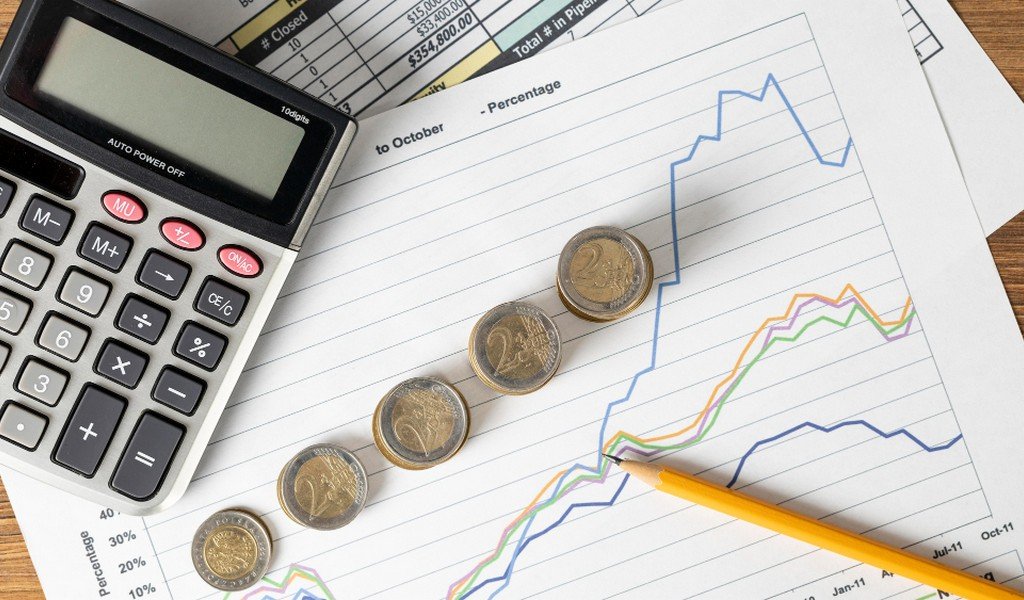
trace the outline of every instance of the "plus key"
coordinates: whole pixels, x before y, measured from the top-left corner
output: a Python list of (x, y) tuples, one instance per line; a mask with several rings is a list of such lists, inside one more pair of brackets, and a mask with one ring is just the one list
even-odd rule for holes
[(85, 386), (66, 426), (61, 439), (53, 456), (55, 462), (86, 476), (93, 476), (120, 421), (126, 405), (125, 400), (98, 387), (90, 384)]

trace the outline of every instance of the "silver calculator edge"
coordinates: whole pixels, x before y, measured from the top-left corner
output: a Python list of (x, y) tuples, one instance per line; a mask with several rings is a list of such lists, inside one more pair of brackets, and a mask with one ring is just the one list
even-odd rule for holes
[[(298, 255), (298, 251), (330, 189), (334, 177), (356, 133), (356, 122), (351, 122), (344, 131), (324, 177), (318, 185), (288, 249), (234, 229), (130, 183), (0, 116), (0, 128), (85, 168), (85, 182), (76, 199), (66, 202), (31, 184), (0, 171), (0, 175), (17, 182), (16, 200), (0, 223), (1, 253), (12, 238), (22, 240), (48, 253), (66, 255), (58, 259), (41, 291), (53, 298), (65, 271), (71, 266), (80, 267), (112, 283), (111, 298), (98, 319), (89, 319), (62, 305), (60, 311), (91, 328), (86, 357), (71, 365), (64, 361), (59, 366), (71, 374), (71, 383), (57, 406), (52, 408), (14, 391), (19, 365), (28, 356), (39, 356), (51, 364), (59, 361), (35, 345), (35, 334), (48, 310), (35, 306), (19, 336), (0, 335), (0, 340), (12, 345), (12, 353), (0, 375), (0, 405), (10, 399), (48, 417), (49, 423), (36, 452), (8, 451), (0, 455), (2, 464), (50, 485), (127, 514), (142, 516), (158, 513), (178, 501), (189, 486), (275, 302)], [(51, 461), (51, 448), (55, 447), (84, 383), (93, 383), (128, 399), (128, 405), (97, 472), (90, 478), (80, 476)], [(144, 412), (154, 412), (186, 427), (185, 435), (156, 495), (145, 501), (135, 501), (114, 491), (108, 484), (137, 422)], [(139, 294), (184, 315), (174, 313), (158, 346), (152, 346), (119, 331), (113, 325), (120, 302), (128, 293)], [(172, 341), (185, 321), (199, 322), (228, 338), (229, 349), (215, 373), (210, 373), (187, 366), (171, 354)], [(74, 209), (77, 213), (68, 238), (59, 249), (20, 230), (15, 223), (29, 198), (36, 193)], [(208, 381), (209, 387), (196, 413), (188, 418), (150, 398), (155, 379), (165, 363), (220, 382)], [(91, 357), (101, 343), (111, 337), (150, 354), (150, 363), (140, 385), (129, 391), (95, 373)], [(184, 293), (173, 303), (140, 287), (135, 281), (135, 274), (150, 247), (190, 263), (193, 269)], [(88, 263), (75, 252), (83, 231), (95, 221), (131, 236), (135, 242), (128, 260), (120, 273), (113, 274)], [(241, 321), (229, 328), (192, 310), (192, 300), (208, 276), (215, 276), (251, 294)], [(170, 214), (198, 225), (208, 236), (201, 263), (194, 253), (177, 251), (160, 236), (159, 223)], [(252, 282), (231, 276), (215, 258), (215, 249), (231, 242), (256, 251), (264, 264), (264, 272)], [(125, 191), (142, 199), (150, 213), (144, 222), (129, 226), (105, 213), (99, 196), (109, 190)], [(16, 282), (0, 276), (0, 286), (26, 297)]]

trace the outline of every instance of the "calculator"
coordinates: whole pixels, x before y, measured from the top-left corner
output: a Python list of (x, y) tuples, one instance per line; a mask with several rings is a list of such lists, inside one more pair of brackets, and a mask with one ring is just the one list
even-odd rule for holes
[(145, 515), (165, 509), (184, 493), (357, 128), (354, 121), (344, 114), (192, 38), (107, 0), (24, 0), (0, 53), (0, 463), (72, 493), (128, 514)]

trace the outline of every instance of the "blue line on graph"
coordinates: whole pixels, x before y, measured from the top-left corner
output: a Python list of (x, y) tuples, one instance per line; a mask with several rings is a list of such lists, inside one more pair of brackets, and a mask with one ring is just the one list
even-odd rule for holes
[(948, 449), (961, 440), (963, 435), (959, 434), (944, 444), (930, 446), (904, 428), (898, 429), (887, 433), (864, 420), (858, 419), (838, 423), (831, 426), (823, 426), (810, 422), (805, 422), (776, 435), (756, 442), (741, 458), (733, 476), (726, 486), (732, 488), (738, 480), (747, 460), (762, 446), (788, 436), (803, 429), (809, 428), (825, 433), (829, 433), (845, 427), (856, 426), (863, 426), (882, 438), (887, 439), (902, 435), (908, 438), (925, 451), (930, 453)]
[[(629, 479), (629, 475), (627, 473), (611, 498), (607, 501), (576, 503), (570, 505), (557, 520), (543, 530), (534, 534), (521, 543), (517, 550), (521, 551), (531, 542), (547, 533), (564, 522), (573, 510), (578, 508), (607, 507), (613, 505), (617, 500)], [(500, 576), (482, 581), (472, 588), (464, 597), (471, 595), (481, 588), (501, 580), (506, 580), (505, 584), (491, 595), (492, 597), (506, 587), (511, 577), (511, 572), (514, 567), (514, 562), (510, 562), (504, 573)]]
[[(657, 291), (651, 352), (649, 365), (635, 374), (624, 396), (609, 403), (605, 410), (598, 438), (597, 452), (598, 462), (596, 469), (578, 462), (570, 467), (553, 488), (552, 494), (556, 493), (571, 474), (580, 470), (596, 474), (600, 472), (604, 459), (602, 449), (605, 442), (606, 430), (613, 408), (629, 401), (640, 378), (655, 369), (656, 364), (664, 290), (680, 284), (681, 278), (678, 226), (677, 221), (676, 168), (692, 160), (703, 142), (720, 142), (723, 134), (723, 114), (726, 97), (738, 97), (763, 102), (771, 89), (775, 90), (819, 163), (823, 166), (842, 168), (846, 166), (853, 147), (853, 139), (849, 139), (840, 159), (834, 161), (826, 159), (817, 146), (775, 76), (769, 73), (759, 93), (753, 93), (742, 90), (722, 90), (718, 92), (717, 102), (716, 133), (712, 135), (702, 134), (697, 136), (687, 155), (670, 164), (670, 218), (674, 259), (674, 276), (672, 280), (660, 283)], [(509, 584), (515, 562), (525, 546), (525, 541), (535, 539), (527, 535), (537, 513), (533, 513), (523, 530), (506, 572), (501, 578), (506, 582), (489, 597), (493, 598)], [(465, 599), (481, 588), (483, 584), (475, 586), (460, 598)], [(553, 528), (549, 527), (541, 533), (546, 533)]]

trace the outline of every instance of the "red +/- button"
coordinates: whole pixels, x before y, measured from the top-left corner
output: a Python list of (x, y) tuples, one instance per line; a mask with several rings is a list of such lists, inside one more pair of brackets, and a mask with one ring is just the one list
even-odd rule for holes
[(249, 278), (257, 277), (262, 271), (262, 264), (259, 258), (252, 252), (244, 248), (237, 246), (226, 246), (221, 248), (218, 255), (220, 261), (225, 268), (232, 273), (239, 276)]
[(102, 198), (102, 203), (106, 211), (115, 218), (127, 223), (138, 223), (145, 219), (147, 211), (144, 204), (133, 196), (120, 192), (111, 191), (106, 193)]
[(186, 221), (178, 219), (167, 219), (161, 225), (161, 233), (169, 243), (181, 249), (191, 251), (197, 250), (205, 244), (205, 237), (202, 231), (190, 223)]

